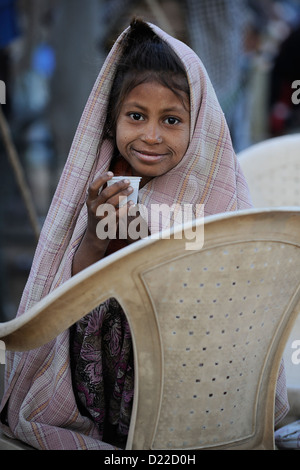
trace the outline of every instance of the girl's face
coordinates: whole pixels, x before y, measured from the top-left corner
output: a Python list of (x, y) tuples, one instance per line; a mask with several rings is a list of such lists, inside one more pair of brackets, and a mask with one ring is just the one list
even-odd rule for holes
[(129, 92), (122, 104), (116, 127), (116, 143), (119, 151), (131, 166), (135, 175), (143, 177), (142, 184), (144, 184), (153, 177), (162, 175), (170, 170), (180, 162), (186, 152), (189, 142), (190, 120), (190, 109), (188, 96), (182, 91), (179, 97), (168, 88), (157, 82), (147, 82), (137, 86)]

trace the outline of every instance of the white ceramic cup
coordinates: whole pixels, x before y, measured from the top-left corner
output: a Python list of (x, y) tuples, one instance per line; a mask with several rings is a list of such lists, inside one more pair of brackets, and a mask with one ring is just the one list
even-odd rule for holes
[(133, 189), (133, 192), (124, 199), (120, 205), (120, 207), (124, 205), (129, 201), (133, 201), (135, 205), (137, 203), (139, 187), (141, 177), (129, 176), (116, 176), (111, 178), (111, 179), (107, 181), (107, 185), (109, 186), (121, 180), (127, 179), (130, 181), (130, 185)]

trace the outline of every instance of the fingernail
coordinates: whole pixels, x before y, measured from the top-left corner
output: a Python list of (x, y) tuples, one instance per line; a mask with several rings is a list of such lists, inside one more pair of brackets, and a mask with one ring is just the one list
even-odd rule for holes
[(113, 172), (109, 171), (107, 172), (107, 176), (112, 177), (114, 175)]

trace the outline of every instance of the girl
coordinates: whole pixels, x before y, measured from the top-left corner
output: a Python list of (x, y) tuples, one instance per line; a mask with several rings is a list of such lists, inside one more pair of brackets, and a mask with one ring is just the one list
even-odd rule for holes
[[(129, 205), (119, 208), (119, 197), (128, 195), (132, 191), (125, 176), (138, 175), (142, 177), (138, 203), (149, 209), (155, 204), (204, 204), (205, 215), (251, 207), (248, 190), (233, 150), (227, 126), (209, 79), (200, 60), (191, 49), (154, 26), (134, 20), (129, 28), (116, 41), (98, 77), (82, 117), (66, 164), (41, 235), (29, 279), (22, 298), (19, 315), (74, 274), (132, 240), (100, 239), (96, 236), (96, 226), (99, 221), (95, 211), (102, 203), (112, 206), (118, 219), (130, 209)], [(124, 314), (115, 300), (110, 299), (42, 348), (24, 353), (10, 354), (8, 358), (6, 391), (2, 403), (2, 420), (6, 434), (16, 437), (39, 449), (103, 449), (124, 448), (129, 427), (133, 394), (133, 359), (130, 331)], [(287, 411), (285, 389), (280, 377), (278, 383), (278, 397), (276, 415), (277, 422)], [(115, 173), (124, 176), (124, 180), (109, 187), (105, 184)], [(151, 232), (162, 229), (164, 220), (160, 226), (150, 226)]]

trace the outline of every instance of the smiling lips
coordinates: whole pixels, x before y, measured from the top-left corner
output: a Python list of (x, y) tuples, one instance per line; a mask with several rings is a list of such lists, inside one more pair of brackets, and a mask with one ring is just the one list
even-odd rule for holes
[(142, 150), (138, 150), (133, 148), (132, 150), (139, 160), (142, 160), (146, 162), (154, 162), (162, 159), (168, 155), (167, 153), (161, 153), (153, 152)]

